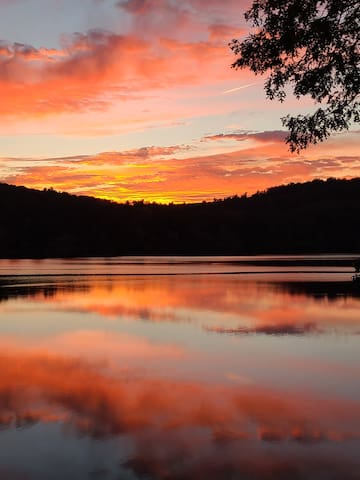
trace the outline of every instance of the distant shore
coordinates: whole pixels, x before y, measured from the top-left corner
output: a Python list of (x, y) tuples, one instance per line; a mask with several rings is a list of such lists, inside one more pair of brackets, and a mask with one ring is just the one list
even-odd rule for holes
[(360, 256), (360, 178), (348, 180), (327, 179), (276, 187), (250, 196), (237, 196), (198, 204), (164, 205), (142, 202), (121, 204), (89, 197), (80, 197), (51, 190), (40, 191), (0, 183), (0, 204), (2, 212), (0, 220), (0, 258), (43, 258), (108, 257), (130, 255), (202, 255), (242, 255), (283, 254), (291, 255), (312, 254), (350, 254), (355, 257)]

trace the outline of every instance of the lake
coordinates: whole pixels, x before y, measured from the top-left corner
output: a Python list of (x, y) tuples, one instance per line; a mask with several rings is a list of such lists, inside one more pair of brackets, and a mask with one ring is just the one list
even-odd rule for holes
[(136, 257), (57, 260), (0, 260), (0, 480), (36, 479), (193, 480), (360, 480), (360, 288), (351, 283), (353, 255), (338, 256), (178, 257)]

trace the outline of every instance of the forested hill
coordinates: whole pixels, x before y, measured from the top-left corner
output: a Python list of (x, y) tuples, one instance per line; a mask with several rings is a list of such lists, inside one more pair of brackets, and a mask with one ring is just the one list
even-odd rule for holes
[(276, 187), (249, 197), (234, 197), (201, 204), (167, 205), (149, 204), (142, 202), (131, 204), (120, 204), (88, 197), (80, 197), (48, 190), (40, 191), (0, 183), (0, 254), (1, 258), (16, 257), (101, 256), (139, 254), (191, 254), (196, 255), (215, 254), (302, 253), (360, 253), (360, 178), (349, 180), (316, 180), (306, 183)]

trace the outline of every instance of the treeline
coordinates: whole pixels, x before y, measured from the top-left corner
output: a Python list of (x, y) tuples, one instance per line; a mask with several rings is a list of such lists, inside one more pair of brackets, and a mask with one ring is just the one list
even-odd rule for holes
[(76, 196), (51, 190), (40, 191), (0, 183), (0, 254), (1, 258), (142, 255), (208, 255), (212, 254), (233, 255), (248, 255), (264, 253), (360, 253), (360, 178), (349, 180), (330, 179), (326, 181), (316, 180), (306, 183), (275, 187), (251, 196), (234, 197), (197, 204), (167, 205), (139, 202), (123, 204), (82, 196)]

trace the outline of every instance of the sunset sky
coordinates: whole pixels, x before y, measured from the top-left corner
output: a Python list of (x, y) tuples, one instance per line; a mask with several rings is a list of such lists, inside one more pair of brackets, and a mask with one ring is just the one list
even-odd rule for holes
[(360, 175), (360, 135), (355, 129), (339, 135), (298, 155), (290, 154), (285, 143), (280, 118), (288, 113), (303, 113), (313, 108), (310, 99), (298, 101), (290, 96), (284, 104), (267, 101), (263, 90), (264, 79), (245, 71), (236, 71), (230, 67), (235, 58), (227, 45), (232, 38), (241, 38), (249, 31), (242, 14), (251, 2), (245, 0), (0, 0), (0, 122), (0, 181), (35, 188), (48, 188), (121, 201), (142, 199), (163, 202), (191, 202), (253, 192), (278, 184), (330, 177), (352, 177)]

